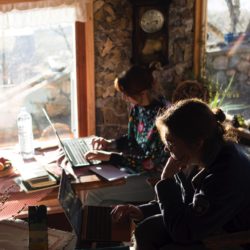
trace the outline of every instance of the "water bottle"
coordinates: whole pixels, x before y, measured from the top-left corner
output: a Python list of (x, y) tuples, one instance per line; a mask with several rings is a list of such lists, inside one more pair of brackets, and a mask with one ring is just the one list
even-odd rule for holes
[(19, 114), (18, 113), (17, 120), (18, 134), (19, 142), (20, 152), (24, 160), (25, 159), (29, 159), (33, 157), (34, 153), (33, 138), (32, 119), (31, 115), (30, 114), (26, 109), (25, 107), (22, 107)]

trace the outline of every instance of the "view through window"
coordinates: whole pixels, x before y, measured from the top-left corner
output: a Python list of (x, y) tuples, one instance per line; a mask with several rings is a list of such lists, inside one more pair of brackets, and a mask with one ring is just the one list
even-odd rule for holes
[(240, 115), (243, 119), (248, 120), (250, 119), (250, 38), (250, 0), (207, 0), (207, 36), (205, 64), (206, 72), (206, 77), (210, 86), (213, 86), (214, 93), (213, 97), (222, 100), (221, 106), (223, 110), (232, 115)]
[[(46, 20), (43, 20), (43, 24), (27, 27), (9, 27), (0, 30), (0, 86), (1, 90), (0, 101), (0, 146), (4, 146), (16, 144), (18, 140), (16, 119), (21, 107), (25, 106), (32, 116), (33, 122), (33, 131), (35, 139), (53, 134), (41, 110), (45, 107), (59, 131), (59, 133), (66, 134), (77, 129), (76, 119), (73, 117), (76, 113), (75, 72), (75, 40), (74, 23), (68, 22), (57, 24), (46, 24)], [(66, 6), (61, 15), (70, 15), (71, 9), (65, 10)], [(27, 13), (19, 14), (19, 18), (27, 18)], [(42, 9), (37, 12), (40, 18), (43, 16)]]

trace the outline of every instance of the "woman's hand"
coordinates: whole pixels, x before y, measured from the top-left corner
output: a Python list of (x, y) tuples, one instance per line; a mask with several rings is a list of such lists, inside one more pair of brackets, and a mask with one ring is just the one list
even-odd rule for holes
[(143, 219), (143, 214), (140, 208), (136, 206), (132, 205), (116, 205), (111, 212), (112, 218), (113, 220), (117, 222), (125, 220), (129, 218), (135, 220), (139, 221)]
[(162, 172), (161, 177), (162, 181), (164, 179), (171, 178), (177, 173), (182, 170), (182, 169), (186, 167), (183, 163), (179, 161), (174, 159), (173, 157), (169, 157), (169, 158)]
[(88, 151), (84, 156), (86, 159), (91, 161), (92, 160), (109, 161), (111, 156), (112, 152), (110, 152), (99, 150), (91, 150), (93, 151)]
[(93, 137), (92, 143), (93, 149), (98, 150), (103, 149), (107, 149), (110, 144), (111, 144), (113, 140), (109, 140), (102, 137), (95, 137), (94, 139)]

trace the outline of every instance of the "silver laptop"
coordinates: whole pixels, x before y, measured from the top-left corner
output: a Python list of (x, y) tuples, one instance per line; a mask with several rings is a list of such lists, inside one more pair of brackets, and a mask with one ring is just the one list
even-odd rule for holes
[(47, 112), (43, 107), (43, 112), (45, 116), (52, 128), (57, 138), (58, 138), (59, 144), (64, 151), (66, 156), (69, 160), (74, 168), (92, 165), (96, 165), (102, 162), (97, 160), (89, 161), (84, 158), (84, 154), (88, 151), (92, 149), (91, 142), (90, 144), (91, 137), (74, 138), (66, 139), (62, 140), (59, 135)]
[(67, 176), (63, 169), (59, 190), (58, 199), (61, 206), (78, 239), (79, 244), (82, 240), (99, 241), (130, 241), (132, 229), (132, 224), (131, 220), (125, 220), (119, 223), (114, 222), (112, 219), (111, 214), (112, 207), (92, 206), (83, 205), (81, 201), (77, 196), (72, 188), (71, 181), (68, 174)]

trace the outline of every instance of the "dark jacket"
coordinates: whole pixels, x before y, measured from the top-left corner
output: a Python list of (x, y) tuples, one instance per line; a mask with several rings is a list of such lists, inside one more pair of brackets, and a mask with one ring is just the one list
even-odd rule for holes
[[(158, 196), (159, 202), (140, 206), (145, 215), (149, 215), (149, 211), (154, 211), (155, 214), (161, 212), (163, 216), (165, 226), (173, 241), (181, 243), (190, 243), (199, 241), (209, 235), (217, 233), (221, 231), (229, 231), (231, 232), (245, 230), (250, 228), (250, 161), (239, 146), (231, 143), (229, 143), (220, 147), (216, 155), (213, 156), (206, 168), (200, 171), (192, 180), (194, 194), (192, 191), (185, 191), (185, 187), (180, 180), (177, 175), (173, 178), (160, 181), (156, 186), (156, 191)], [(193, 196), (191, 203), (187, 200), (183, 199), (183, 192), (187, 192)]]

